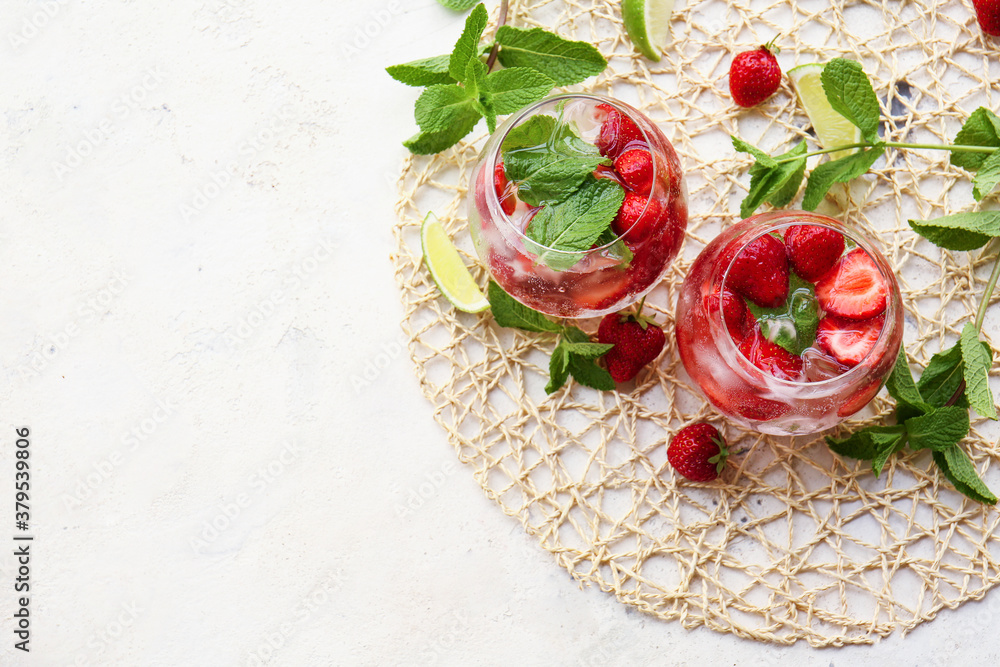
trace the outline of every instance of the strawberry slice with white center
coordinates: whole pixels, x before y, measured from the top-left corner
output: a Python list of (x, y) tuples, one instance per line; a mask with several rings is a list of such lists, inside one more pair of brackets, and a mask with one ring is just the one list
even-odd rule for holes
[(829, 315), (820, 320), (817, 328), (816, 339), (817, 346), (826, 351), (839, 362), (850, 367), (856, 366), (870, 353), (878, 339), (884, 323), (885, 315), (880, 313), (878, 316), (864, 320), (858, 320)]
[(888, 295), (888, 285), (870, 255), (864, 249), (856, 248), (843, 256), (816, 284), (816, 295), (820, 306), (828, 313), (845, 318), (861, 320), (869, 319), (883, 312), (886, 308)]

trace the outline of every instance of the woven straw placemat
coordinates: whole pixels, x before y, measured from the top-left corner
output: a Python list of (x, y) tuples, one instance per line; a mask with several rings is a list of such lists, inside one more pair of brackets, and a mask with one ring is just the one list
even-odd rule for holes
[[(990, 83), (998, 78), (1000, 42), (982, 37), (969, 2), (906, 1), (754, 0), (679, 2), (672, 24), (673, 44), (659, 64), (636, 56), (624, 33), (617, 3), (583, 0), (512, 3), (510, 20), (515, 26), (541, 26), (596, 45), (612, 64), (605, 74), (574, 89), (611, 94), (642, 109), (659, 124), (681, 155), (690, 194), (690, 223), (682, 255), (646, 303), (668, 333), (668, 344), (658, 361), (617, 392), (599, 393), (572, 383), (549, 397), (543, 390), (553, 338), (499, 328), (489, 316), (458, 313), (439, 295), (421, 261), (418, 224), (427, 210), (437, 212), (483, 285), (487, 277), (471, 249), (466, 214), (467, 177), (485, 138), (481, 129), (458, 146), (436, 156), (406, 158), (400, 179), (395, 267), (406, 308), (404, 324), (421, 387), (459, 456), (487, 493), (580, 582), (589, 582), (658, 617), (769, 642), (792, 643), (802, 638), (816, 646), (869, 643), (896, 630), (907, 631), (942, 610), (981, 597), (1000, 579), (999, 513), (963, 498), (943, 481), (926, 453), (896, 456), (877, 480), (868, 465), (833, 456), (820, 437), (776, 438), (742, 432), (721, 420), (695, 391), (679, 362), (672, 334), (672, 312), (679, 284), (698, 251), (722, 229), (734, 223), (748, 183), (748, 157), (734, 155), (727, 135), (736, 134), (772, 152), (811, 132), (786, 83), (771, 100), (754, 110), (739, 110), (727, 95), (727, 68), (734, 54), (779, 35), (783, 67), (845, 56), (862, 60), (883, 105), (885, 137), (911, 142), (947, 142), (977, 105), (998, 109)], [(892, 152), (867, 175), (828, 199), (825, 211), (877, 237), (896, 268), (907, 309), (904, 341), (913, 360), (922, 364), (942, 346), (951, 343), (977, 305), (990, 266), (973, 253), (943, 253), (908, 230), (906, 218), (929, 218), (972, 208), (970, 176), (948, 165), (947, 152)], [(691, 484), (674, 473), (666, 460), (665, 445), (678, 427), (705, 418), (719, 426), (737, 452), (715, 484)], [(979, 420), (964, 444), (989, 485), (1000, 491), (996, 424)], [(849, 428), (891, 409), (883, 394)], [(997, 331), (997, 315), (991, 311), (985, 332)]]

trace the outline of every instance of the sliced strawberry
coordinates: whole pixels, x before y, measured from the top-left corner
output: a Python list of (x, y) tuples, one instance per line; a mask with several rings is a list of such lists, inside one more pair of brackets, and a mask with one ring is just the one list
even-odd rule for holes
[(776, 418), (788, 412), (790, 408), (787, 404), (764, 398), (744, 389), (725, 391), (723, 388), (705, 383), (701, 387), (707, 398), (715, 407), (725, 414), (734, 415), (755, 421), (768, 421)]
[(805, 279), (814, 282), (823, 276), (833, 266), (843, 253), (845, 243), (843, 234), (831, 228), (814, 225), (797, 225), (787, 228), (784, 237), (790, 263), (796, 274)]
[(637, 125), (619, 110), (607, 104), (599, 104), (596, 108), (606, 113), (599, 135), (595, 143), (602, 155), (615, 159), (624, 152), (629, 144), (643, 140), (643, 136)]
[(861, 320), (870, 318), (884, 311), (887, 305), (888, 289), (886, 282), (871, 257), (864, 249), (856, 248), (842, 257), (816, 284), (816, 296), (821, 307), (829, 313), (847, 318)]
[(632, 192), (627, 192), (620, 208), (615, 218), (612, 222), (612, 228), (615, 233), (631, 243), (637, 243), (643, 240), (655, 229), (661, 218), (662, 208), (658, 199), (646, 197)]
[(772, 235), (766, 234), (759, 237), (747, 245), (734, 260), (728, 274), (728, 286), (760, 306), (770, 308), (779, 306), (785, 302), (788, 296), (789, 282), (788, 262), (784, 244)]
[(848, 399), (838, 410), (838, 416), (843, 417), (847, 417), (857, 412), (866, 406), (879, 392), (883, 384), (883, 380), (878, 379), (859, 390)]
[(714, 318), (721, 308), (724, 321), (732, 339), (738, 343), (742, 342), (750, 332), (755, 321), (752, 314), (743, 298), (727, 289), (722, 289), (720, 293), (718, 289), (705, 298), (705, 307), (710, 317)]
[(780, 379), (795, 381), (799, 380), (803, 369), (803, 362), (801, 358), (767, 339), (756, 331), (748, 337), (739, 345), (740, 352), (755, 366)]
[(842, 364), (852, 367), (860, 363), (873, 348), (883, 327), (885, 316), (881, 314), (870, 319), (859, 320), (830, 315), (825, 316), (818, 324), (815, 343)]
[(513, 191), (505, 174), (503, 162), (501, 161), (496, 166), (494, 172), (494, 187), (502, 209), (505, 214), (509, 216), (513, 214), (517, 204)]
[(642, 148), (636, 148), (625, 151), (614, 162), (614, 169), (620, 176), (622, 182), (630, 189), (638, 194), (648, 196), (652, 190), (654, 175), (654, 168), (650, 150)]

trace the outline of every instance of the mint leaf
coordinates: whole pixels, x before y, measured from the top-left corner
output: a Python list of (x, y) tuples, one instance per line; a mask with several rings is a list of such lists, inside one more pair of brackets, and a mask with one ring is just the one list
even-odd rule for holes
[(867, 76), (859, 62), (836, 57), (824, 66), (821, 76), (821, 82), (825, 93), (832, 107), (862, 131), (862, 136), (873, 145), (879, 141), (878, 132), (880, 109), (877, 97)]
[(449, 72), (451, 77), (457, 81), (466, 82), (466, 75), (469, 61), (479, 56), (479, 42), (488, 21), (488, 13), (483, 4), (478, 4), (467, 18), (463, 31), (455, 45), (449, 60)]
[(449, 65), (450, 55), (442, 55), (387, 67), (386, 72), (398, 81), (410, 86), (425, 86), (454, 82), (449, 73)]
[(936, 409), (924, 415), (912, 417), (905, 422), (910, 447), (915, 450), (927, 448), (937, 451), (942, 451), (961, 441), (968, 434), (970, 426), (968, 413), (967, 409), (956, 406), (945, 406)]
[[(524, 123), (530, 126), (526, 130), (508, 135), (503, 144), (503, 156), (505, 172), (508, 178), (518, 184), (519, 197), (530, 206), (539, 206), (545, 203), (559, 202), (574, 192), (593, 171), (597, 166), (608, 163), (595, 146), (580, 139), (567, 124), (535, 122)], [(511, 150), (507, 146), (519, 146), (529, 139), (534, 139), (546, 128), (552, 130), (543, 143)]]
[(622, 203), (625, 193), (621, 185), (610, 179), (597, 179), (588, 175), (581, 186), (564, 201), (554, 204), (547, 204), (534, 215), (525, 232), (529, 240), (546, 247), (537, 249), (540, 261), (557, 270), (568, 268), (580, 260), (576, 254), (567, 255), (562, 253), (574, 253), (589, 249), (611, 223)]
[[(954, 346), (933, 355), (917, 382), (917, 387), (926, 403), (934, 407), (942, 407), (955, 394), (964, 378), (964, 369), (960, 344), (956, 342)], [(955, 406), (968, 405), (963, 396)]]
[[(966, 145), (992, 147), (1000, 148), (1000, 118), (990, 110), (980, 106), (973, 112), (957, 134), (953, 143), (959, 145)], [(972, 171), (978, 170), (991, 154), (953, 151), (950, 158), (951, 164)]]
[(614, 390), (616, 386), (608, 371), (598, 366), (594, 360), (570, 353), (570, 358), (568, 364), (569, 372), (577, 382), (585, 386), (602, 391), (609, 391)]
[(976, 211), (956, 214), (928, 220), (908, 220), (912, 229), (940, 247), (951, 250), (972, 250), (983, 246), (993, 237), (1000, 236), (1000, 211)]
[(465, 86), (467, 93), (472, 100), (472, 105), (476, 112), (486, 118), (488, 129), (491, 134), (496, 130), (497, 114), (490, 99), (483, 89), (487, 75), (487, 66), (477, 58), (470, 60), (467, 69)]
[(553, 81), (545, 75), (532, 69), (524, 67), (513, 67), (490, 73), (487, 77), (482, 87), (488, 94), (496, 114), (510, 114), (527, 105), (542, 99), (555, 87)]
[(607, 62), (597, 49), (589, 43), (578, 41), (570, 41), (537, 27), (528, 29), (504, 25), (497, 30), (496, 40), (500, 45), (498, 59), (505, 68), (528, 67), (544, 74), (558, 86), (571, 85), (598, 74), (606, 68)]
[(457, 118), (452, 125), (445, 129), (437, 132), (428, 132), (422, 131), (405, 141), (402, 144), (414, 154), (428, 155), (438, 153), (452, 146), (472, 131), (481, 118), (480, 114), (470, 107)]
[(842, 158), (820, 164), (809, 175), (803, 198), (803, 208), (810, 211), (814, 210), (821, 202), (831, 186), (835, 183), (845, 183), (866, 173), (884, 152), (884, 144), (878, 143), (870, 149), (865, 149)]
[(761, 167), (770, 168), (774, 168), (779, 165), (771, 156), (758, 148), (742, 140), (735, 136), (730, 136), (734, 148), (739, 152), (743, 152), (748, 153), (753, 156)]
[(575, 326), (566, 326), (562, 333), (562, 337), (567, 341), (571, 343), (586, 343), (590, 341), (590, 337), (587, 333)]
[[(787, 180), (767, 200), (774, 208), (783, 208), (789, 204), (799, 191), (806, 170), (806, 159), (802, 158), (786, 164), (795, 167), (787, 172), (783, 169), (783, 173), (788, 173)], [(806, 154), (806, 143), (802, 142), (791, 151), (779, 157)]]
[(473, 99), (469, 94), (468, 90), (456, 84), (438, 84), (426, 88), (417, 100), (415, 107), (415, 119), (422, 132), (432, 133), (446, 131), (473, 111), (472, 103)]
[[(914, 416), (932, 411), (934, 406), (925, 403), (916, 384), (913, 379), (905, 350), (901, 347), (894, 366), (886, 382), (886, 388), (888, 392), (897, 402), (897, 415), (903, 417), (898, 421), (903, 422), (907, 416)], [(901, 408), (910, 408), (908, 415), (899, 413)]]
[[(896, 425), (894, 426), (872, 426), (861, 429), (851, 434), (845, 439), (836, 439), (829, 436), (825, 438), (830, 449), (839, 455), (862, 460), (874, 460), (882, 452), (898, 448), (900, 438), (906, 434), (906, 426)], [(879, 466), (880, 470), (891, 451), (883, 457)]]
[(575, 355), (590, 359), (595, 359), (603, 355), (615, 346), (614, 345), (588, 342), (567, 342), (563, 344), (566, 350)]
[(988, 155), (987, 159), (982, 163), (973, 180), (973, 190), (974, 198), (978, 201), (991, 192), (1000, 181), (1000, 149)]
[(569, 374), (569, 366), (570, 354), (564, 345), (564, 341), (561, 339), (559, 343), (553, 351), (550, 361), (549, 369), (550, 377), (545, 389), (547, 394), (551, 394), (563, 386), (568, 378)]
[(620, 268), (627, 268), (634, 258), (634, 253), (623, 240), (614, 232), (613, 228), (609, 227), (602, 232), (595, 243), (599, 246), (613, 244), (603, 251), (604, 256), (620, 261)]
[(996, 420), (997, 412), (989, 384), (988, 375), (992, 362), (991, 354), (984, 350), (979, 337), (979, 333), (973, 324), (967, 322), (963, 328), (960, 341), (964, 369), (963, 376), (966, 383), (965, 394), (971, 407), (981, 416)]
[(556, 129), (556, 118), (546, 115), (535, 115), (510, 130), (504, 138), (501, 148), (505, 154), (518, 149), (531, 148), (536, 148), (546, 144), (552, 137)]
[(775, 308), (763, 308), (747, 299), (744, 299), (759, 324), (762, 335), (793, 354), (799, 355), (814, 343), (819, 319), (817, 302), (814, 285), (791, 272), (789, 278), (789, 296), (784, 306)]
[[(741, 204), (740, 210), (743, 217), (748, 217), (765, 201), (772, 199), (780, 201), (786, 197), (790, 200), (798, 190), (805, 167), (805, 158), (782, 163), (775, 163), (775, 167), (768, 167), (766, 162), (757, 161), (750, 169), (751, 181), (747, 196)], [(795, 148), (779, 157), (794, 156), (804, 154), (806, 150), (806, 142), (801, 142)], [(788, 190), (794, 187), (794, 191), (788, 196)], [(794, 180), (798, 174), (798, 181)]]
[(496, 282), (491, 280), (488, 287), (488, 298), (495, 321), (501, 326), (514, 328), (534, 332), (558, 332), (562, 329), (560, 325), (550, 320), (542, 314), (520, 303), (504, 291)]
[(462, 12), (467, 10), (474, 6), (479, 0), (437, 0), (438, 3), (446, 8), (456, 11)]
[(943, 451), (937, 451), (931, 452), (934, 460), (949, 481), (954, 485), (957, 490), (973, 500), (990, 505), (995, 505), (998, 499), (981, 480), (970, 458), (959, 446), (956, 445)]
[(871, 439), (878, 453), (872, 458), (871, 467), (877, 478), (879, 477), (883, 468), (889, 457), (904, 448), (907, 443), (905, 426), (900, 425), (892, 427), (886, 427), (886, 431), (872, 434)]

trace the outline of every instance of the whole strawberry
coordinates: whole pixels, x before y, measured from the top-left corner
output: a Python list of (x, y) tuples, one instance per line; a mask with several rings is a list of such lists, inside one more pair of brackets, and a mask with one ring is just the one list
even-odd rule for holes
[(611, 313), (603, 318), (598, 329), (598, 343), (615, 345), (603, 357), (609, 372), (615, 382), (621, 383), (633, 379), (643, 367), (656, 358), (663, 349), (665, 342), (665, 336), (661, 328), (647, 319), (637, 315), (618, 313)]
[(759, 306), (766, 308), (778, 307), (787, 300), (789, 288), (789, 269), (785, 244), (770, 234), (764, 234), (746, 245), (732, 263), (727, 280), (729, 287), (746, 297)]
[(815, 282), (827, 273), (842, 255), (845, 245), (843, 235), (836, 230), (818, 225), (795, 225), (786, 229), (784, 237), (790, 264), (795, 273), (804, 279)]
[(973, 0), (973, 4), (980, 27), (986, 33), (993, 36), (1000, 36), (1000, 1), (996, 0)]
[(716, 479), (724, 467), (726, 458), (729, 453), (725, 446), (725, 442), (715, 427), (705, 422), (699, 422), (683, 428), (674, 435), (669, 444), (667, 454), (669, 463), (680, 474), (691, 481), (706, 482)]
[(777, 91), (781, 80), (781, 70), (775, 55), (776, 50), (772, 42), (757, 49), (740, 53), (731, 62), (729, 80), (730, 92), (737, 105), (746, 108), (752, 107), (763, 102)]

